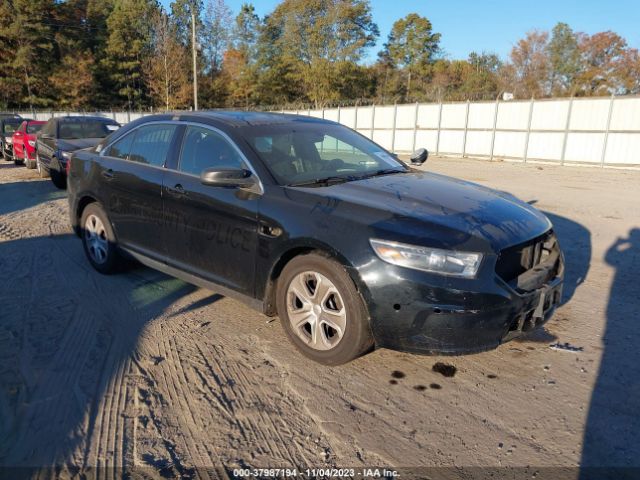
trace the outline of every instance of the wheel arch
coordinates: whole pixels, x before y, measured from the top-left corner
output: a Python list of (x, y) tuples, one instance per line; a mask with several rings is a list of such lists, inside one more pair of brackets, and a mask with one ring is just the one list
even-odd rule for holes
[(98, 201), (95, 197), (90, 194), (84, 194), (80, 199), (77, 204), (75, 212), (75, 224), (76, 228), (75, 229), (76, 235), (80, 236), (80, 234), (82, 227), (80, 224), (81, 219), (84, 211), (87, 206), (93, 203), (98, 203)]
[(264, 290), (263, 303), (263, 313), (269, 316), (274, 316), (277, 314), (276, 305), (277, 282), (282, 272), (288, 263), (298, 256), (312, 253), (316, 253), (327, 257), (337, 261), (343, 265), (368, 309), (368, 300), (370, 296), (368, 289), (362, 280), (357, 269), (342, 253), (328, 245), (313, 239), (289, 245), (282, 252), (272, 264), (267, 277)]

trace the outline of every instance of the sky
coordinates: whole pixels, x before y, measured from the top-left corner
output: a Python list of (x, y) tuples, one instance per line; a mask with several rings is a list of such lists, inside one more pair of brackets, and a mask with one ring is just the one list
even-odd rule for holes
[[(441, 46), (449, 59), (465, 59), (471, 51), (484, 51), (496, 53), (503, 59), (507, 58), (512, 47), (528, 31), (534, 29), (551, 30), (557, 22), (566, 22), (573, 30), (591, 34), (601, 31), (612, 30), (626, 39), (630, 46), (640, 49), (640, 0), (530, 0), (526, 1), (510, 0), (440, 0), (370, 0), (374, 19), (380, 30), (378, 44), (367, 52), (365, 63), (372, 63), (386, 40), (394, 21), (412, 12), (428, 18), (432, 23), (435, 32), (442, 33)], [(252, 0), (260, 18), (274, 10), (279, 0)], [(244, 0), (225, 0), (235, 16)], [(162, 4), (168, 5), (171, 0), (162, 0)]]

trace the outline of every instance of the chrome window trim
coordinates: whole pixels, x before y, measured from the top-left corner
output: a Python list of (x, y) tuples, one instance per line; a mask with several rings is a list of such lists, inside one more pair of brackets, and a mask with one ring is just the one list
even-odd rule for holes
[[(98, 155), (102, 157), (107, 156), (105, 153), (113, 144), (123, 139), (134, 132), (141, 127), (150, 125), (171, 124), (189, 126), (195, 126), (213, 131), (223, 137), (236, 151), (258, 181), (257, 186), (257, 193), (261, 195), (264, 193), (264, 188), (263, 183), (253, 166), (246, 156), (228, 134), (216, 127), (202, 123), (190, 121), (167, 120), (161, 121), (159, 120), (142, 123), (133, 128), (120, 137), (110, 142), (101, 149)], [(180, 171), (179, 169), (172, 169), (165, 166), (160, 167), (148, 164), (144, 164), (139, 162), (131, 162), (127, 157), (126, 159), (108, 156), (110, 158), (116, 159), (133, 163), (155, 167), (196, 178), (200, 178), (199, 176)], [(182, 149), (183, 145), (181, 143), (179, 152), (178, 165), (181, 159)], [(244, 190), (252, 190), (246, 188)]]

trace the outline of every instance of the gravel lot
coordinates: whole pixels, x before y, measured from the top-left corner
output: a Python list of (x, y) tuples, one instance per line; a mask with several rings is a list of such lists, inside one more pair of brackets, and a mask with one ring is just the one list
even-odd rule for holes
[[(65, 194), (31, 170), (0, 162), (0, 379), (0, 466), (56, 466), (54, 476), (79, 476), (102, 466), (100, 478), (118, 477), (139, 467), (149, 476), (215, 478), (220, 473), (206, 467), (223, 466), (229, 471), (236, 467), (337, 466), (448, 467), (452, 466), (525, 467), (533, 474), (545, 466), (640, 466), (640, 172), (438, 158), (429, 160), (424, 168), (508, 191), (549, 213), (566, 253), (567, 269), (564, 303), (546, 329), (487, 353), (460, 357), (430, 357), (380, 350), (340, 368), (325, 368), (306, 360), (291, 348), (278, 321), (271, 321), (241, 304), (142, 267), (108, 278), (93, 271), (84, 257), (80, 241), (70, 233)], [(437, 361), (455, 365), (456, 375), (447, 378), (431, 369)], [(584, 349), (577, 352), (550, 349), (557, 341)]]

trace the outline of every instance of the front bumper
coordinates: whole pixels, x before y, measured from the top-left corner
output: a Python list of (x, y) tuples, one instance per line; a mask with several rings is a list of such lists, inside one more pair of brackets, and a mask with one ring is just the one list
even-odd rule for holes
[(544, 324), (549, 320), (562, 299), (563, 267), (561, 263), (555, 276), (532, 290), (526, 292), (518, 291), (493, 273), (474, 279), (455, 279), (406, 269), (375, 261), (361, 275), (367, 286), (367, 301), (371, 318), (372, 329), (377, 346), (411, 352), (433, 354), (455, 354), (474, 353), (492, 349), (503, 343)]

